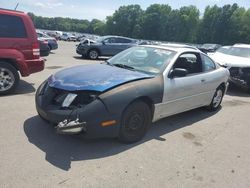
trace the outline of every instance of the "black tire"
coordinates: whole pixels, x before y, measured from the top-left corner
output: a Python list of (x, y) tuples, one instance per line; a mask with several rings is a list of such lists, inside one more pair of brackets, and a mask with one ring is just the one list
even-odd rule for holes
[[(221, 102), (222, 102), (225, 90), (222, 86), (219, 86), (216, 90), (211, 102), (209, 106), (206, 107), (207, 110), (212, 111), (217, 111), (221, 106)], [(216, 99), (217, 96), (217, 101)]]
[(152, 122), (152, 116), (151, 111), (148, 105), (142, 101), (135, 101), (128, 106), (123, 113), (121, 120), (121, 125), (119, 133), (119, 141), (123, 142), (124, 143), (133, 143), (138, 141), (142, 139), (146, 133)]
[(96, 49), (93, 49), (89, 50), (88, 54), (88, 58), (94, 60), (98, 59), (99, 53)]
[[(0, 95), (5, 95), (13, 92), (16, 88), (20, 79), (17, 69), (10, 64), (6, 62), (0, 62)], [(7, 84), (3, 82), (7, 80), (8, 82), (12, 82), (11, 84)], [(7, 77), (10, 77), (8, 80)]]

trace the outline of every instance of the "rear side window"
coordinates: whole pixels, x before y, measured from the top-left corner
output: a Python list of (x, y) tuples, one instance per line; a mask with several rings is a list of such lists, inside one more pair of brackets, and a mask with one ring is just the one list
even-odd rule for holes
[(211, 71), (216, 69), (216, 67), (214, 63), (211, 59), (206, 56), (202, 54), (201, 55), (203, 63), (203, 71), (206, 72)]
[(22, 19), (20, 17), (7, 15), (1, 15), (0, 13), (0, 38), (26, 38), (27, 36), (26, 30)]
[(124, 38), (116, 38), (116, 43), (131, 43), (132, 41), (128, 39)]

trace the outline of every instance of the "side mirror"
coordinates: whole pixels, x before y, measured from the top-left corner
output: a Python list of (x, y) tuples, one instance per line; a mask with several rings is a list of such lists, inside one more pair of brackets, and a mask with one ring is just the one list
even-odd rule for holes
[(175, 77), (185, 77), (188, 73), (188, 71), (186, 69), (176, 68), (172, 70), (171, 70), (169, 75), (169, 79), (170, 77), (171, 79)]

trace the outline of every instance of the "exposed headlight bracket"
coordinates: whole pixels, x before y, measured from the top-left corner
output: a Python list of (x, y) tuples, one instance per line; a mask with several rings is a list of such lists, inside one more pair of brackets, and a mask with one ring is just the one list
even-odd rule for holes
[(69, 107), (74, 100), (77, 96), (77, 94), (71, 93), (69, 93), (64, 100), (62, 104), (62, 107)]

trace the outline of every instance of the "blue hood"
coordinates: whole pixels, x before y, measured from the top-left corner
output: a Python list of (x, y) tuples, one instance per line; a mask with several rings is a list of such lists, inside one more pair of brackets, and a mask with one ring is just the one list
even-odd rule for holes
[(149, 78), (154, 77), (151, 75), (138, 72), (124, 69), (113, 66), (111, 66), (104, 64), (94, 64), (92, 65), (83, 65), (65, 69), (54, 74), (48, 80), (50, 88), (52, 87), (69, 91), (84, 90), (90, 90), (103, 92), (104, 91), (124, 83), (140, 79)]

